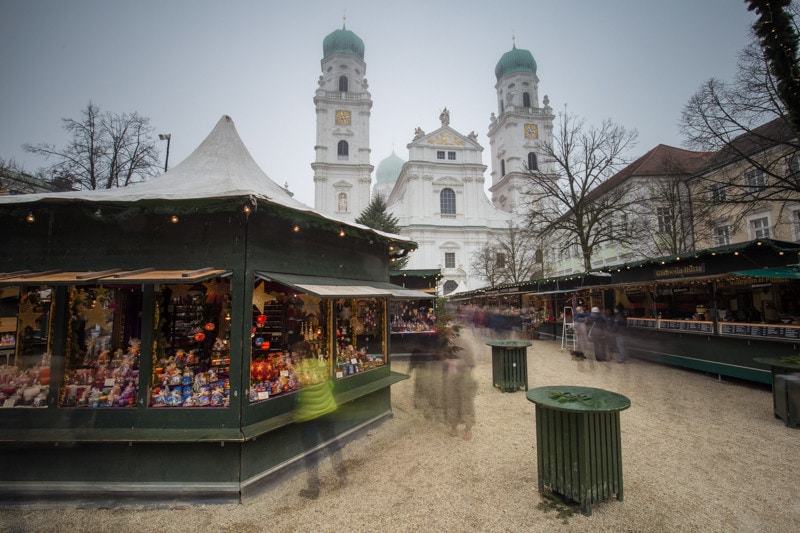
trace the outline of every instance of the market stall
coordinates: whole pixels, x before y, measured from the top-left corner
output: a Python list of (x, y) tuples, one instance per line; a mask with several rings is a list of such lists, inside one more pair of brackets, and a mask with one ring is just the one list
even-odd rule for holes
[(259, 169), (239, 138), (230, 117), (223, 117), (205, 141), (183, 162), (153, 181), (115, 190), (81, 191), (0, 198), (0, 216), (7, 253), (0, 257), (0, 421), (0, 498), (20, 501), (41, 498), (200, 500), (206, 498), (240, 501), (274, 482), (307, 455), (294, 414), (297, 392), (303, 388), (298, 358), (312, 356), (327, 366), (338, 408), (332, 416), (337, 439), (353, 438), (391, 414), (390, 385), (406, 377), (391, 371), (388, 307), (397, 299), (422, 297), (419, 292), (388, 284), (390, 260), (414, 249), (414, 242), (362, 226), (328, 219), (293, 198)]

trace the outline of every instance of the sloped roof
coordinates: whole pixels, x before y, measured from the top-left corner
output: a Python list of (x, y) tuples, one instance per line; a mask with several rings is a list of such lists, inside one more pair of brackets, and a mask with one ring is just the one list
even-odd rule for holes
[(639, 177), (656, 176), (683, 175), (692, 174), (704, 167), (716, 152), (697, 152), (674, 147), (662, 144), (655, 147), (628, 165), (613, 176), (591, 191), (590, 198), (595, 198), (616, 187), (635, 176)]
[(745, 132), (725, 144), (709, 161), (707, 166), (708, 170), (728, 164), (745, 156), (751, 156), (759, 152), (773, 147), (778, 144), (789, 142), (797, 137), (786, 118), (779, 117), (762, 125)]

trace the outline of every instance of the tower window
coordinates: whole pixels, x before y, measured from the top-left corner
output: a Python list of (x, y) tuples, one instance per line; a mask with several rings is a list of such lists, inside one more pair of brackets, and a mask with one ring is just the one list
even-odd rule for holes
[(339, 77), (339, 91), (342, 92), (348, 92), (348, 80), (347, 76), (343, 75)]
[(453, 252), (445, 252), (445, 268), (455, 268), (455, 253)]
[(443, 216), (448, 215), (456, 215), (456, 202), (455, 193), (452, 189), (448, 188), (444, 188), (440, 193), (440, 211)]
[(526, 92), (523, 92), (523, 107), (528, 108), (532, 107), (531, 106), (531, 102), (530, 93)]
[(347, 160), (349, 157), (349, 147), (347, 141), (341, 140), (337, 146), (337, 154), (339, 160)]
[(500, 161), (501, 171), (501, 177), (505, 176), (506, 172), (505, 171), (505, 161), (501, 159)]
[(537, 155), (533, 152), (529, 152), (528, 155), (528, 170), (534, 171), (538, 169)]

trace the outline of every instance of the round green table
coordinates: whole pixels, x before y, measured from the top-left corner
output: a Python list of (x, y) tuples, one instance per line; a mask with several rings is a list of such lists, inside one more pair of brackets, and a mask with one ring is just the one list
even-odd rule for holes
[(547, 386), (531, 389), (526, 394), (527, 399), (535, 404), (538, 478), (539, 491), (543, 492), (546, 486), (552, 491), (579, 503), (583, 515), (592, 515), (592, 503), (605, 500), (616, 494), (618, 502), (624, 500), (623, 487), (620, 422), (619, 412), (630, 407), (630, 400), (623, 395), (602, 389), (574, 386)]
[(507, 340), (490, 340), (485, 343), (492, 347), (492, 366), (493, 386), (500, 388), (501, 392), (513, 392), (522, 387), (527, 391), (528, 387), (527, 356), (527, 348), (533, 344), (529, 341)]

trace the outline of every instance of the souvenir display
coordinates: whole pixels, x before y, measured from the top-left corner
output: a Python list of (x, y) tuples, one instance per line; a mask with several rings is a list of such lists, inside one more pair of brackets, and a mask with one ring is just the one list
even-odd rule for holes
[(201, 284), (176, 284), (164, 286), (160, 292), (156, 311), (158, 328), (156, 334), (153, 373), (149, 405), (156, 408), (175, 407), (189, 408), (202, 407), (225, 407), (229, 406), (230, 378), (230, 283), (225, 277)]
[(0, 365), (0, 407), (47, 407), (47, 397), (50, 386), (50, 342), (52, 291), (50, 287), (13, 287), (0, 287), (0, 357), (4, 357)]

